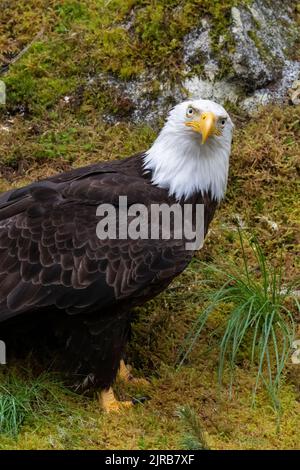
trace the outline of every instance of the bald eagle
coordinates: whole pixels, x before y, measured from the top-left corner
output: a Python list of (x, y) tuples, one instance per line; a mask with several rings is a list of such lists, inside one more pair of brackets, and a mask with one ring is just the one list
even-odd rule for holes
[[(127, 375), (123, 360), (125, 347), (129, 334), (133, 308), (141, 305), (165, 289), (173, 279), (183, 271), (192, 259), (194, 251), (187, 249), (185, 236), (164, 238), (125, 237), (121, 238), (99, 237), (96, 228), (98, 223), (97, 208), (102, 204), (111, 204), (118, 216), (120, 196), (126, 196), (128, 207), (138, 203), (149, 209), (152, 204), (180, 205), (189, 204), (194, 209), (197, 204), (204, 204), (204, 236), (226, 189), (233, 124), (228, 114), (223, 107), (209, 100), (189, 100), (175, 106), (170, 112), (163, 128), (149, 150), (125, 159), (100, 163), (76, 169), (3, 193), (0, 198), (0, 340), (9, 332), (15, 337), (20, 330), (34, 341), (40, 337), (45, 338), (53, 333), (61, 341), (63, 352), (62, 363), (78, 389), (98, 388), (104, 410), (118, 409), (121, 405), (115, 398), (111, 387), (119, 370)], [(36, 336), (29, 336), (32, 329)]]

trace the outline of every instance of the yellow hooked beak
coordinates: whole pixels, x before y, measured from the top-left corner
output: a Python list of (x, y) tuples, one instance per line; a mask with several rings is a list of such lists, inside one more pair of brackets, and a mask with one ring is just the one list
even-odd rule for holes
[(216, 127), (216, 117), (214, 113), (209, 111), (201, 114), (199, 120), (192, 121), (186, 122), (186, 126), (190, 127), (197, 132), (201, 133), (202, 137), (202, 144), (204, 144), (209, 136), (214, 135), (212, 134), (219, 135), (219, 131)]

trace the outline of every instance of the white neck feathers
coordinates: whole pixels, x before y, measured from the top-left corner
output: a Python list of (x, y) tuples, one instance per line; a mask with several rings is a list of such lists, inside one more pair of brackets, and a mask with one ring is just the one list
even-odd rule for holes
[(152, 171), (152, 183), (162, 188), (168, 189), (170, 195), (174, 195), (179, 201), (181, 198), (186, 199), (196, 193), (205, 193), (210, 191), (211, 197), (219, 201), (223, 198), (226, 190), (228, 174), (230, 149), (231, 149), (231, 135), (218, 137), (214, 136), (208, 139), (204, 145), (200, 144), (200, 136), (194, 135), (186, 132), (178, 133), (178, 128), (171, 125), (166, 125), (152, 146), (146, 153), (144, 159), (144, 169)]

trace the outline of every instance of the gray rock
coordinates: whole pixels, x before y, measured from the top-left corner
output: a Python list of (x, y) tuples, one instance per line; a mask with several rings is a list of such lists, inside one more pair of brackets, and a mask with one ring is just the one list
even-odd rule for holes
[[(226, 40), (224, 36), (219, 36), (218, 47), (213, 47), (211, 30), (212, 26), (208, 18), (200, 18), (198, 26), (185, 36), (183, 43), (183, 65), (186, 72), (176, 85), (172, 84), (165, 73), (158, 77), (151, 69), (144, 75), (126, 82), (109, 75), (98, 77), (95, 83), (100, 80), (117, 95), (121, 96), (127, 103), (124, 115), (119, 115), (110, 111), (105, 115), (105, 119), (114, 121), (128, 117), (135, 122), (147, 122), (155, 125), (177, 101), (191, 97), (199, 97), (207, 99), (213, 99), (222, 104), (232, 103), (247, 113), (253, 113), (261, 106), (274, 102), (280, 103), (289, 100), (294, 104), (299, 103), (299, 86), (288, 94), (295, 80), (299, 79), (300, 62), (291, 59), (289, 54), (299, 33), (293, 14), (293, 0), (255, 0), (251, 3), (232, 7), (231, 12), (231, 23), (227, 32), (234, 47), (230, 52), (226, 50)], [(227, 64), (226, 73), (220, 68), (224, 57)], [(155, 81), (160, 83), (159, 88), (153, 92), (153, 85)]]
[(187, 35), (185, 36), (184, 41), (183, 47), (184, 63), (191, 65), (198, 63), (204, 58), (206, 61), (210, 60), (212, 54), (210, 34), (210, 30), (211, 26), (207, 20), (201, 20), (201, 26), (193, 30)]
[(288, 94), (290, 98), (291, 103), (295, 105), (300, 105), (300, 80), (295, 80), (292, 85), (288, 92)]
[(285, 66), (286, 54), (286, 50), (295, 34), (295, 27), (289, 15), (291, 12), (287, 2), (275, 0), (271, 1), (264, 0), (262, 1), (254, 1), (252, 5), (247, 7), (233, 7), (231, 11), (232, 19), (231, 33), (235, 42), (235, 51), (232, 55), (232, 65), (237, 78), (244, 86), (247, 91), (253, 91), (266, 86), (270, 83), (279, 79)]
[(211, 26), (207, 19), (201, 19), (201, 26), (193, 30), (184, 38), (183, 51), (183, 60), (186, 65), (186, 69), (187, 71), (191, 70), (193, 65), (203, 64), (203, 72), (204, 76), (213, 82), (219, 71), (219, 65), (217, 60), (213, 53), (210, 34)]
[(197, 77), (193, 77), (193, 78), (185, 80), (184, 85), (185, 89), (188, 91), (188, 97), (197, 99), (196, 98), (200, 97), (203, 99), (211, 99), (222, 104), (228, 101), (236, 105), (239, 102), (241, 90), (235, 84), (225, 80), (217, 80), (213, 82), (207, 79), (202, 79)]
[(161, 81), (159, 89), (154, 96), (152, 88), (153, 81), (157, 80), (155, 75), (149, 73), (132, 80), (124, 81), (109, 74), (100, 74), (96, 77), (94, 77), (88, 82), (88, 86), (93, 88), (100, 87), (105, 90), (107, 94), (115, 97), (119, 105), (121, 100), (125, 105), (115, 113), (110, 109), (103, 115), (103, 119), (108, 122), (117, 122), (123, 119), (129, 119), (133, 122), (138, 123), (147, 123), (153, 125), (157, 124), (158, 120), (166, 115), (170, 108), (183, 99), (183, 95), (180, 87), (174, 87), (166, 80)]
[[(268, 87), (256, 90), (253, 94), (241, 100), (239, 104), (242, 110), (249, 114), (253, 113), (261, 107), (271, 103), (281, 103), (288, 100), (290, 93), (290, 89), (300, 73), (300, 62), (286, 60), (284, 64), (281, 78), (271, 87)], [(291, 100), (293, 104), (298, 104), (292, 98)], [(295, 100), (296, 95), (294, 97)]]

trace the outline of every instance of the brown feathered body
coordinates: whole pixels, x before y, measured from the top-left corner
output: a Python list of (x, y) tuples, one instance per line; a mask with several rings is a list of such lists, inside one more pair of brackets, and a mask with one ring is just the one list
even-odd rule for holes
[[(119, 196), (126, 195), (128, 206), (137, 203), (145, 204), (149, 209), (152, 203), (170, 205), (176, 202), (167, 191), (152, 184), (150, 171), (146, 175), (143, 169), (143, 153), (124, 160), (97, 164), (73, 170), (27, 186), (23, 188), (6, 192), (0, 196), (0, 339), (7, 338), (8, 354), (15, 347), (13, 341), (20, 333), (32, 341), (49, 338), (52, 334), (60, 340), (64, 367), (75, 384), (82, 389), (91, 387), (108, 388), (114, 380), (128, 339), (133, 308), (144, 303), (165, 289), (175, 276), (182, 272), (191, 260), (194, 252), (185, 250), (186, 239), (153, 240), (149, 239), (111, 239), (101, 240), (97, 237), (96, 228), (99, 218), (96, 214), (97, 207), (103, 203), (111, 203), (118, 212)], [(197, 194), (185, 202), (205, 204), (205, 234), (214, 214), (217, 203), (209, 194)], [(35, 335), (30, 335), (30, 331), (35, 331)]]

